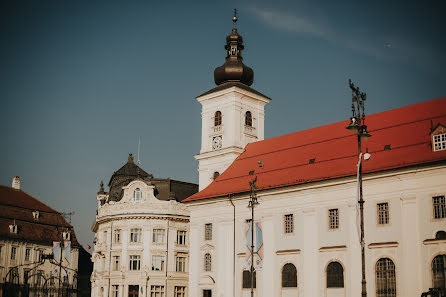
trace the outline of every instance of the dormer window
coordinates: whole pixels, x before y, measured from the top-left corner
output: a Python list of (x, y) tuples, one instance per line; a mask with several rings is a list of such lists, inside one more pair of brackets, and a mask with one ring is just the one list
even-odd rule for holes
[(40, 214), (39, 211), (33, 211), (32, 213), (33, 217), (35, 220), (39, 219)]
[(9, 225), (10, 233), (12, 233), (17, 234), (18, 232), (18, 226), (15, 224), (11, 224), (13, 225)]
[(62, 233), (63, 240), (65, 241), (69, 241), (70, 239), (70, 232), (68, 231), (66, 231)]
[(136, 188), (133, 195), (134, 201), (141, 201), (142, 199), (142, 192), (140, 188)]
[(434, 151), (437, 151), (446, 150), (446, 133), (443, 134), (433, 135), (433, 137)]
[(245, 114), (245, 125), (248, 126), (252, 126), (252, 115), (250, 111), (247, 111)]
[(220, 111), (216, 111), (215, 113), (214, 120), (214, 126), (218, 126), (222, 124), (222, 113)]

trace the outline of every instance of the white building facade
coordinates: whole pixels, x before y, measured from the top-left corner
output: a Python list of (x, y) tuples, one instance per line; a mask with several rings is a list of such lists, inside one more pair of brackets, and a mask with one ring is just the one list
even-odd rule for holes
[[(251, 285), (249, 267), (249, 221), (251, 214), (248, 204), (250, 193), (250, 182), (257, 180), (256, 194), (259, 202), (255, 209), (256, 270), (254, 276), (254, 295), (258, 297), (281, 296), (316, 296), (361, 296), (361, 252), (359, 233), (356, 169), (358, 158), (356, 137), (346, 130), (347, 121), (269, 139), (263, 140), (264, 107), (269, 98), (250, 88), (252, 81), (243, 76), (233, 77), (232, 67), (235, 62), (244, 67), (240, 60), (229, 63), (233, 43), (239, 46), (241, 38), (235, 29), (227, 38), (228, 61), (215, 71), (216, 88), (198, 97), (203, 106), (202, 144), (200, 154), (195, 157), (199, 160), (200, 192), (184, 200), (190, 211), (190, 259), (189, 296), (206, 297), (250, 296)], [(417, 297), (430, 288), (446, 289), (446, 243), (446, 97), (407, 107), (368, 116), (368, 125), (372, 138), (362, 145), (371, 157), (364, 161), (363, 187), (365, 204), (365, 254), (367, 295), (379, 297)], [(242, 121), (245, 109), (232, 99), (235, 93), (243, 93), (247, 98), (256, 94), (258, 113), (256, 125), (262, 134), (249, 141), (229, 142), (237, 148), (229, 158), (223, 141), (244, 139), (246, 131)], [(225, 118), (223, 111), (227, 106), (239, 108), (226, 118), (232, 122), (220, 122), (219, 117)], [(224, 126), (225, 130), (222, 138), (215, 141), (215, 137)]]
[(106, 296), (121, 297), (126, 296), (161, 297), (165, 296), (186, 297), (188, 288), (189, 246), (189, 212), (185, 206), (176, 200), (196, 192), (196, 185), (179, 182), (166, 179), (155, 179), (138, 167), (130, 156), (128, 162), (121, 169), (114, 173), (110, 182), (110, 190), (107, 194), (103, 189), (97, 194), (98, 210), (92, 229), (96, 234), (94, 251), (92, 257), (94, 268), (91, 279), (92, 285), (92, 296)]

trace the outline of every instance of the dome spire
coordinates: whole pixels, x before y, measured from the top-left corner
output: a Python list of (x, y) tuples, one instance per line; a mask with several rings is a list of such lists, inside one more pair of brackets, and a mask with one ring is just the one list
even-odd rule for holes
[(226, 43), (225, 48), (227, 52), (226, 59), (225, 63), (221, 66), (216, 68), (214, 71), (214, 79), (216, 84), (219, 85), (226, 82), (240, 82), (244, 84), (249, 86), (253, 83), (253, 79), (254, 75), (253, 70), (249, 67), (243, 64), (242, 59), (243, 59), (241, 53), (244, 48), (242, 36), (238, 34), (236, 26), (237, 19), (237, 9), (234, 9), (234, 15), (232, 19), (234, 24), (232, 31), (226, 38)]

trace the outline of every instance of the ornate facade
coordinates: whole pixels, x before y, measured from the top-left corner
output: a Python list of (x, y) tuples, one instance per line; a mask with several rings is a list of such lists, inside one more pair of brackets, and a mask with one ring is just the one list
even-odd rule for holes
[(95, 245), (92, 257), (94, 268), (91, 279), (92, 283), (92, 297), (105, 296), (119, 297), (128, 296), (154, 296), (158, 297), (167, 296), (184, 297), (188, 289), (189, 249), (189, 211), (180, 201), (197, 191), (197, 185), (166, 179), (157, 179), (143, 170), (133, 162), (133, 157), (130, 155), (127, 163), (113, 175), (109, 183), (110, 191), (106, 193), (102, 186), (97, 196), (98, 206), (97, 214), (92, 230), (95, 234)]

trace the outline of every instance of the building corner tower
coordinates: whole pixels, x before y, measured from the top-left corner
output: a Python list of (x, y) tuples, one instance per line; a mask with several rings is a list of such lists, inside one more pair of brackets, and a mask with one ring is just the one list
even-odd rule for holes
[(216, 87), (200, 95), (195, 99), (202, 104), (202, 132), (200, 153), (195, 156), (199, 163), (199, 190), (204, 189), (228, 167), (243, 151), (245, 146), (249, 143), (264, 139), (264, 107), (271, 99), (250, 87), (253, 83), (254, 73), (251, 68), (243, 64), (241, 52), (244, 48), (242, 36), (238, 34), (236, 26), (237, 18), (235, 15), (233, 19), (234, 26), (231, 33), (226, 38), (226, 60), (223, 65), (215, 69), (214, 76)]

